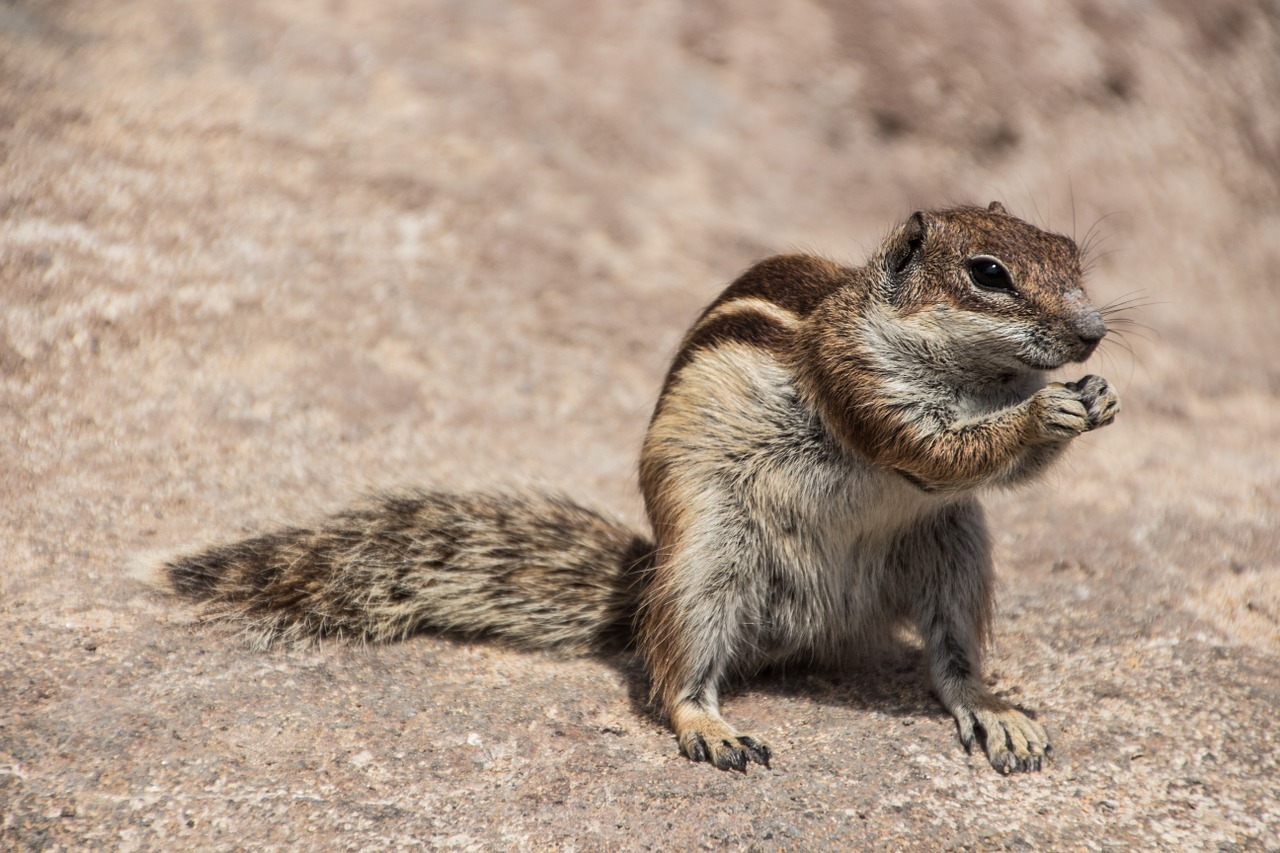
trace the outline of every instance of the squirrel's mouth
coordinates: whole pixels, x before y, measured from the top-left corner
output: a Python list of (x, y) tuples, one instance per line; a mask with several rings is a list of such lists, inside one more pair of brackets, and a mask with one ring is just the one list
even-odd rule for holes
[(1047, 372), (1061, 367), (1070, 361), (1084, 359), (1073, 359), (1037, 350), (1035, 351), (1018, 353), (1018, 360), (1025, 366), (1037, 371)]
[(1072, 362), (1083, 362), (1089, 358), (1097, 347), (1098, 341), (1082, 341), (1074, 347), (1060, 341), (1050, 341), (1048, 346), (1042, 340), (1030, 343), (1017, 353), (1017, 359), (1027, 366), (1037, 370), (1046, 371), (1053, 370)]

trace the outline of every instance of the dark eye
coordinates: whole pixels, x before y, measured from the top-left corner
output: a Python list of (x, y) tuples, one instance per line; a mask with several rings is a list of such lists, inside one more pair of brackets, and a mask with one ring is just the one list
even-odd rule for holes
[(968, 260), (968, 268), (971, 280), (982, 289), (1001, 291), (1012, 293), (1016, 292), (1011, 275), (1001, 262), (995, 258), (988, 256), (978, 256)]

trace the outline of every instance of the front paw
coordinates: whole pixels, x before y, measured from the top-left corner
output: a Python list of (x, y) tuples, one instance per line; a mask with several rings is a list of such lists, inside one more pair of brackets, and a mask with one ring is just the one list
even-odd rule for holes
[(1076, 437), (1091, 428), (1089, 410), (1076, 383), (1059, 383), (1055, 382), (1038, 391), (1033, 399), (1037, 407), (1037, 422), (1040, 432), (1040, 438), (1045, 441), (1063, 441)]
[(1065, 384), (1064, 387), (1076, 392), (1087, 411), (1089, 430), (1096, 429), (1111, 423), (1120, 409), (1120, 402), (1118, 396), (1105, 378), (1094, 375), (1088, 375), (1075, 382)]
[(991, 765), (1002, 774), (1041, 771), (1044, 761), (1052, 756), (1052, 747), (1045, 729), (1042, 725), (1007, 703), (993, 696), (988, 695), (973, 706), (963, 706), (951, 709), (959, 728), (960, 740), (970, 753), (974, 744), (981, 739)]

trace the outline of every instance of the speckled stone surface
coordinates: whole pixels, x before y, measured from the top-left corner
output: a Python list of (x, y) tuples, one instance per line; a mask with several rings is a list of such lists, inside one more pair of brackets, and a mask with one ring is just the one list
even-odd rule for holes
[[(173, 0), (94, 3), (0, 2), (0, 848), (55, 849), (1016, 849), (1280, 850), (1280, 290), (1280, 42), (1275, 4), (927, 3), (606, 2)], [(159, 555), (334, 509), (368, 487), (544, 483), (639, 524), (634, 459), (668, 359), (695, 313), (754, 258), (800, 247), (856, 263), (894, 221), (917, 208), (997, 198), (1017, 214), (1092, 241), (1091, 290), (1100, 303), (1137, 298), (1140, 326), (1108, 344), (1086, 369), (1112, 378), (1125, 402), (1116, 425), (1084, 439), (1049, 481), (987, 502), (998, 544), (1001, 616), (990, 665), (996, 689), (1039, 711), (1055, 736), (1056, 760), (1039, 776), (1002, 778), (958, 746), (954, 725), (928, 696), (911, 646), (843, 673), (785, 673), (730, 694), (726, 714), (776, 747), (773, 768), (732, 775), (689, 763), (644, 704), (644, 678), (627, 658), (561, 658), (425, 636), (395, 646), (255, 653), (134, 580)]]

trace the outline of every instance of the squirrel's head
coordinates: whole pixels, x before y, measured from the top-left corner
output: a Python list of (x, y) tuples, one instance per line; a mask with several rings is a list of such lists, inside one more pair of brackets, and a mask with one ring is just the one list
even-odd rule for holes
[(964, 349), (967, 357), (984, 356), (991, 367), (1043, 371), (1088, 358), (1107, 332), (1105, 322), (1082, 288), (1081, 252), (1071, 238), (1042, 230), (1008, 214), (997, 201), (987, 208), (965, 207), (914, 214), (886, 240), (877, 258), (882, 274), (879, 292), (898, 316), (945, 338), (949, 345)]

